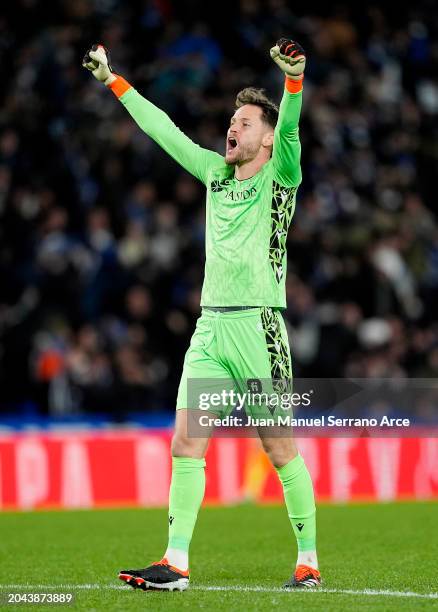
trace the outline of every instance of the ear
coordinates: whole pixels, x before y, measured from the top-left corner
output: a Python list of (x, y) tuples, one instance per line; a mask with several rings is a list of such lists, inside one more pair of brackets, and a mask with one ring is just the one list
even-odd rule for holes
[(262, 141), (262, 145), (266, 147), (271, 147), (273, 146), (274, 132), (273, 130), (268, 130), (264, 135)]

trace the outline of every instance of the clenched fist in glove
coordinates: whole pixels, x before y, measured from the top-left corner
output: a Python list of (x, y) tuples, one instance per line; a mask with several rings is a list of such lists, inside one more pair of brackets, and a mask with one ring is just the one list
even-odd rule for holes
[(109, 58), (109, 53), (103, 45), (93, 45), (90, 50), (88, 50), (83, 59), (82, 64), (83, 67), (90, 71), (97, 80), (103, 83), (107, 86), (111, 84), (117, 77), (113, 73)]
[(275, 46), (270, 49), (270, 54), (273, 61), (277, 64), (287, 77), (293, 80), (298, 81), (302, 79), (306, 61), (305, 52), (303, 48), (296, 42), (285, 38), (278, 40)]

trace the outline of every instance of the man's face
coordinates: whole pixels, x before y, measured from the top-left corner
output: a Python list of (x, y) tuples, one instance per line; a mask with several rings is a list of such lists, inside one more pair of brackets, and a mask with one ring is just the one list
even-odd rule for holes
[(235, 164), (239, 165), (255, 158), (262, 146), (269, 147), (272, 145), (273, 130), (262, 118), (262, 109), (255, 105), (247, 104), (237, 109), (231, 119), (229, 128), (227, 133), (226, 146), (225, 162), (230, 165)]

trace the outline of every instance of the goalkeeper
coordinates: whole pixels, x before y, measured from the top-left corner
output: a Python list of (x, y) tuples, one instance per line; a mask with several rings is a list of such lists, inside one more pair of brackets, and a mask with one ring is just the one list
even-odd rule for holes
[[(296, 192), (301, 180), (298, 125), (302, 100), (302, 86), (305, 57), (302, 47), (292, 40), (280, 39), (270, 52), (273, 60), (285, 74), (285, 85), (280, 109), (259, 88), (246, 88), (237, 95), (236, 107), (227, 132), (224, 157), (195, 144), (177, 128), (166, 114), (140, 95), (124, 78), (113, 73), (106, 48), (95, 44), (84, 57), (83, 66), (114, 93), (142, 130), (152, 138), (183, 167), (206, 186), (206, 262), (201, 301), (202, 311), (185, 358), (178, 394), (175, 431), (172, 441), (172, 477), (169, 496), (169, 536), (167, 548), (162, 560), (142, 569), (121, 571), (119, 577), (134, 588), (170, 590), (187, 588), (189, 581), (188, 551), (205, 488), (205, 457), (209, 435), (194, 437), (188, 435), (188, 423), (197, 408), (188, 397), (188, 381), (203, 379), (210, 381), (221, 379), (246, 380), (251, 379), (286, 380), (292, 377), (291, 361), (288, 338), (281, 312), (285, 307), (286, 245), (287, 232), (294, 212)], [(286, 506), (298, 547), (296, 566), (284, 588), (313, 588), (321, 584), (316, 552), (315, 504), (311, 477), (290, 433), (280, 436), (267, 435), (259, 428), (262, 444), (277, 472), (283, 488)], [(216, 412), (223, 417), (228, 407)]]

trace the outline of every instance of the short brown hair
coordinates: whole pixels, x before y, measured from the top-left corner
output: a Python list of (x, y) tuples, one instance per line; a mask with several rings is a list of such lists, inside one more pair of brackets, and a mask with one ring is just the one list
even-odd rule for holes
[(276, 126), (278, 119), (279, 108), (273, 101), (268, 98), (264, 89), (252, 87), (247, 87), (239, 92), (236, 97), (235, 106), (237, 109), (247, 104), (257, 105), (262, 111), (262, 119), (273, 128)]

